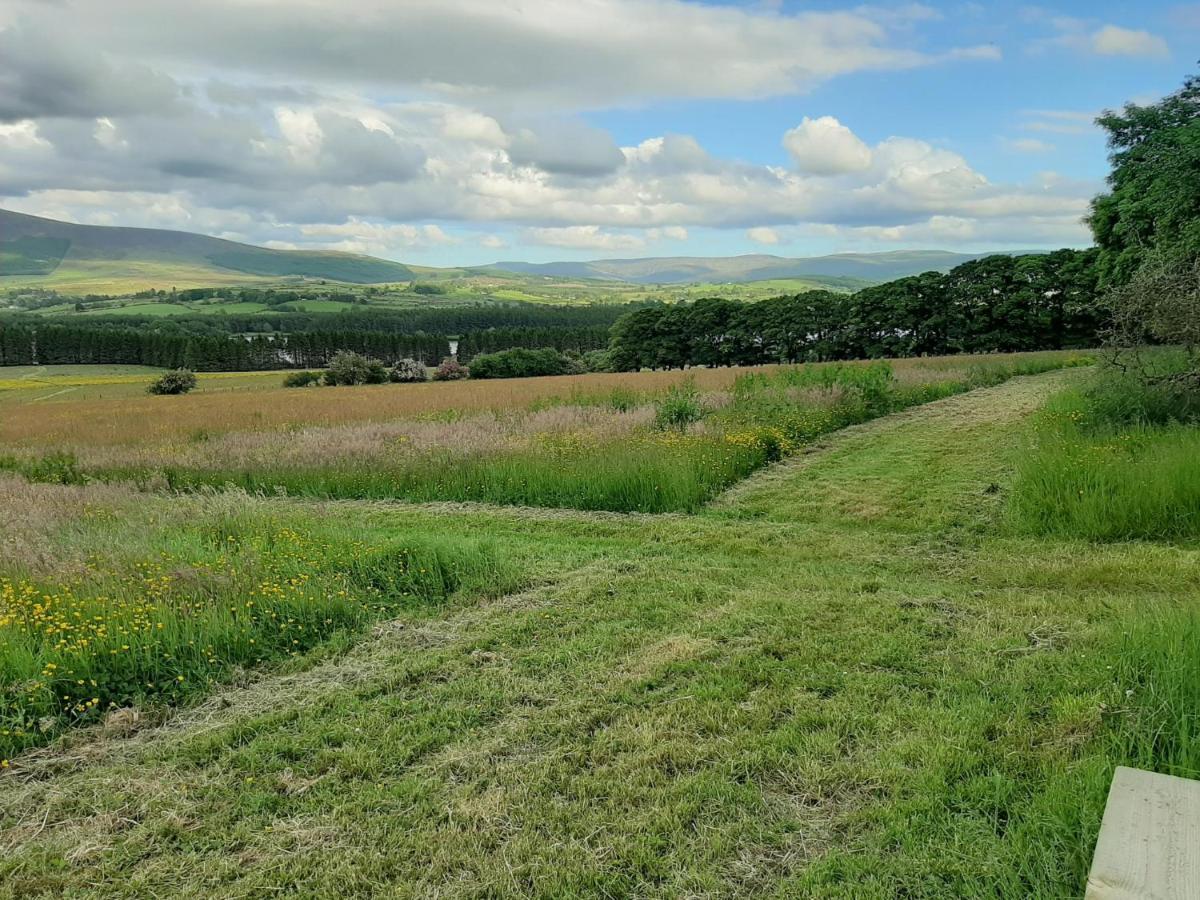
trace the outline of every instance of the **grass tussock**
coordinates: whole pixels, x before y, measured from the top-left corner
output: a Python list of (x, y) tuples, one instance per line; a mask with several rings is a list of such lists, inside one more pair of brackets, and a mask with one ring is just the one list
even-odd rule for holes
[(1149, 386), (1115, 371), (1106, 371), (1053, 399), (1035, 423), (1031, 448), (1021, 460), (1009, 507), (1012, 520), (1019, 530), (1101, 541), (1136, 539), (1157, 540), (1194, 540), (1200, 537), (1200, 432), (1200, 395), (1183, 387), (1167, 385)]

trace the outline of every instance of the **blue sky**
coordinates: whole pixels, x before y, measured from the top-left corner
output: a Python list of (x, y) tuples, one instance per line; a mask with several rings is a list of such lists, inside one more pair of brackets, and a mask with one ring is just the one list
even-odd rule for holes
[(1200, 2), (968, 3), (694, 2), (690, 0), (412, 0), (399, 4), (216, 0), (184, 9), (147, 0), (113, 0), (101, 9), (82, 1), (0, 0), (0, 206), (82, 222), (179, 228), (281, 247), (330, 247), (431, 265), (652, 255), (807, 254), (935, 247), (969, 251), (1087, 244), (1081, 217), (1107, 169), (1103, 136), (1089, 121), (1100, 109), (1168, 94), (1193, 70), (1200, 37)]

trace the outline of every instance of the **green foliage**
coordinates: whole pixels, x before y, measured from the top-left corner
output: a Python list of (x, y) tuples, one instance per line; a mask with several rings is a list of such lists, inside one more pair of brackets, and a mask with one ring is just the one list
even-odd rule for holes
[(283, 386), (288, 387), (303, 387), (320, 385), (324, 377), (324, 373), (317, 371), (302, 370), (290, 373), (286, 375), (283, 381)]
[(412, 293), (424, 295), (444, 295), (448, 293), (447, 286), (433, 282), (415, 282), (409, 287)]
[(551, 348), (535, 350), (523, 348), (514, 348), (509, 350), (476, 356), (471, 361), (471, 377), (481, 379), (534, 377), (572, 374), (572, 365), (570, 360), (563, 354)]
[(894, 281), (847, 295), (818, 291), (747, 304), (712, 298), (666, 307), (649, 307), (632, 311), (612, 325), (609, 361), (615, 370), (678, 368), (693, 365), (715, 366), (989, 352), (1006, 352), (1093, 346), (1102, 314), (1096, 305), (1095, 251), (1060, 250), (1054, 253), (1016, 257), (993, 256), (963, 264), (945, 275), (935, 272)]
[(1106, 365), (1081, 388), (1088, 420), (1095, 425), (1105, 428), (1116, 428), (1126, 426), (1157, 426), (1200, 423), (1200, 390), (1175, 376), (1187, 371), (1191, 363), (1184, 353), (1158, 350), (1142, 352), (1136, 367), (1122, 369), (1114, 365)]
[[(1118, 354), (1145, 344), (1181, 345), (1191, 357), (1185, 371), (1174, 376), (1200, 389), (1200, 129), (1200, 77), (1189, 76), (1180, 90), (1150, 105), (1127, 104), (1121, 112), (1106, 112), (1097, 122), (1108, 132), (1112, 170), (1109, 179), (1111, 191), (1094, 199), (1089, 222), (1100, 250), (1099, 273), (1102, 282), (1109, 290), (1107, 301), (1114, 314), (1109, 340)], [(1127, 356), (1124, 363), (1148, 383), (1156, 377)]]
[(188, 369), (182, 368), (165, 373), (149, 385), (147, 389), (149, 393), (159, 395), (176, 395), (188, 393), (196, 387), (197, 381), (195, 374)]
[(1181, 89), (1151, 105), (1127, 104), (1121, 112), (1108, 111), (1096, 121), (1108, 133), (1112, 167), (1109, 192), (1094, 199), (1089, 221), (1100, 252), (1098, 268), (1104, 286), (1126, 285), (1154, 254), (1165, 260), (1195, 260), (1200, 254), (1200, 117), (1200, 77), (1189, 76)]
[[(276, 466), (242, 470), (164, 468), (153, 473), (173, 490), (188, 491), (229, 484), (253, 493), (286, 493), (322, 498), (450, 500), (617, 511), (658, 512), (695, 510), (721, 491), (765, 465), (794, 453), (821, 436), (889, 412), (1013, 377), (1075, 364), (1080, 359), (1061, 355), (1010, 361), (999, 359), (982, 368), (953, 367), (935, 381), (910, 385), (897, 384), (885, 364), (796, 367), (772, 373), (753, 373), (738, 380), (729, 403), (705, 414), (701, 399), (688, 384), (656, 397), (625, 390), (568, 396), (566, 402), (630, 411), (655, 402), (655, 420), (662, 426), (641, 428), (619, 438), (575, 433), (542, 435), (530, 446), (516, 450), (496, 449), (460, 454), (419, 454), (393, 464)], [(143, 480), (148, 473), (127, 469), (89, 470), (89, 476), (107, 480)], [(703, 414), (704, 429), (686, 428)]]
[(63, 485), (79, 485), (87, 483), (90, 478), (80, 469), (75, 455), (65, 451), (55, 451), (42, 456), (33, 458), (9, 456), (0, 457), (0, 470), (14, 472), (31, 481), (43, 483)]
[(343, 350), (338, 352), (331, 361), (329, 369), (324, 373), (324, 382), (329, 385), (348, 385), (381, 384), (388, 382), (388, 371), (382, 362), (376, 359), (370, 359), (358, 353)]
[(661, 430), (685, 431), (704, 416), (704, 408), (700, 394), (693, 380), (689, 380), (679, 385), (672, 386), (655, 405), (655, 427)]
[[(39, 578), (36, 594), (69, 590), (106, 613), (166, 575), (170, 602), (183, 597), (200, 651), (179, 640), (185, 685), (175, 697), (157, 676), (128, 687), (147, 724), (159, 721), (158, 704), (191, 702), (228, 677), (249, 686), (107, 752), (85, 753), (100, 735), (14, 759), (0, 783), (0, 813), (10, 827), (0, 877), (13, 896), (122, 896), (437, 893), (453, 870), (457, 892), (476, 896), (686, 893), (698, 885), (713, 895), (1081, 897), (1113, 767), (1123, 763), (1195, 778), (1200, 680), (1196, 550), (1141, 543), (1097, 547), (990, 534), (985, 484), (1007, 482), (1007, 455), (1023, 412), (1047, 387), (1031, 380), (862, 431), (697, 516), (638, 518), (505, 511), (472, 505), (423, 508), (275, 504), (278, 527), (257, 527), (241, 509), (255, 499), (231, 494), (224, 516), (196, 509), (189, 498), (138, 497), (114, 519), (101, 492), (85, 517), (45, 533), (46, 555), (63, 561), (63, 579)], [(242, 649), (245, 605), (265, 584), (286, 630), (263, 628), (264, 663)], [(36, 662), (15, 670), (12, 697), (42, 678)], [(54, 685), (86, 704), (90, 686), (64, 674)], [(240, 613), (228, 631), (206, 628), (226, 608)], [(457, 602), (443, 604), (440, 586), (458, 580)], [(515, 496), (532, 476), (528, 468), (506, 483)], [(563, 489), (550, 449), (541, 465)], [(589, 852), (556, 852), (582, 835)], [(385, 609), (355, 606), (379, 590)], [(471, 601), (521, 586), (501, 603)], [(520, 816), (503, 814), (510, 797), (520, 798)], [(312, 828), (334, 821), (338, 840)], [(33, 741), (54, 739), (63, 718)], [(654, 435), (679, 448), (681, 435)]]
[(432, 374), (432, 379), (436, 381), (449, 381), (462, 380), (471, 376), (471, 371), (468, 367), (464, 366), (454, 357), (445, 357)]
[[(1189, 383), (1193, 389), (1200, 388), (1200, 253), (1192, 255), (1154, 250), (1142, 256), (1140, 266), (1127, 283), (1114, 287), (1107, 296), (1108, 304), (1113, 311), (1113, 324), (1109, 337), (1115, 364), (1136, 372), (1143, 381), (1154, 382), (1168, 379)], [(1179, 346), (1187, 357), (1186, 364), (1165, 375), (1154, 370), (1153, 358), (1147, 359), (1138, 349), (1147, 344)]]
[(600, 349), (596, 350), (590, 350), (582, 353), (580, 358), (585, 372), (610, 372), (615, 371), (612, 364), (611, 353), (606, 349)]
[(429, 374), (424, 364), (411, 358), (400, 359), (389, 373), (389, 380), (394, 383), (415, 383), (426, 382), (429, 378)]

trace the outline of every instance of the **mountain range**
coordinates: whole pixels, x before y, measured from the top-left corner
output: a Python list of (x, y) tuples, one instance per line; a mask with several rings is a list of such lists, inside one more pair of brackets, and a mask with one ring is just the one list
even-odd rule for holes
[(359, 284), (404, 282), (456, 272), (478, 275), (505, 273), (544, 278), (583, 279), (644, 285), (745, 282), (812, 277), (831, 283), (844, 278), (843, 290), (932, 270), (946, 271), (961, 263), (990, 254), (967, 254), (936, 250), (908, 250), (873, 253), (848, 253), (796, 258), (759, 254), (725, 257), (669, 257), (538, 263), (510, 261), (453, 270), (428, 269), (362, 255), (329, 251), (271, 249), (183, 231), (73, 224), (0, 209), (0, 287), (39, 286), (77, 293), (196, 286), (210, 286), (283, 280), (314, 279)]
[(812, 276), (847, 278), (876, 283), (933, 270), (946, 271), (965, 262), (993, 254), (989, 253), (967, 254), (936, 250), (904, 250), (872, 253), (842, 253), (822, 256), (791, 258), (762, 254), (727, 257), (668, 257), (600, 260), (585, 262), (555, 262), (538, 264), (513, 261), (499, 262), (488, 268), (523, 274), (570, 278), (583, 278), (619, 281), (642, 284), (670, 284), (704, 282), (744, 282)]

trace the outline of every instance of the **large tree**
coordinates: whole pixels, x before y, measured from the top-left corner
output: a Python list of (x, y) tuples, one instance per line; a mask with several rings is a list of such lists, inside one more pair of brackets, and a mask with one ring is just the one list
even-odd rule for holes
[(1200, 77), (1190, 76), (1180, 90), (1151, 105), (1127, 104), (1121, 112), (1107, 111), (1096, 121), (1108, 134), (1112, 172), (1108, 179), (1111, 190), (1094, 199), (1089, 220), (1100, 254), (1098, 262), (1102, 287), (1115, 287), (1129, 282), (1144, 263), (1157, 254), (1160, 261), (1200, 256)]
[[(1149, 342), (1184, 345), (1193, 355), (1200, 346), (1200, 77), (1190, 76), (1181, 89), (1152, 105), (1127, 104), (1121, 112), (1107, 112), (1096, 121), (1108, 132), (1113, 170), (1109, 178), (1110, 192), (1094, 199), (1090, 221), (1099, 251), (1099, 276), (1113, 314), (1113, 341), (1119, 349)], [(1200, 362), (1195, 357), (1186, 378), (1200, 380)]]

